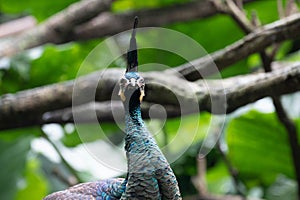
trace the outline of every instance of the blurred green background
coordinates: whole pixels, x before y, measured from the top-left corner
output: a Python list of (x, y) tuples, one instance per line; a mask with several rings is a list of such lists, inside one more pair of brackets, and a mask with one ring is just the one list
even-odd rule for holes
[[(103, 166), (97, 166), (93, 157), (89, 157), (81, 140), (72, 124), (61, 125), (53, 124), (40, 127), (25, 128), (0, 132), (0, 199), (7, 200), (19, 200), (24, 199), (39, 200), (49, 193), (58, 190), (64, 189), (69, 186), (64, 179), (75, 177), (81, 181), (89, 181), (117, 176), (124, 176), (123, 172), (116, 170), (110, 170)], [(239, 174), (239, 189), (247, 196), (274, 200), (281, 199), (291, 200), (296, 199), (296, 185), (290, 150), (286, 133), (282, 125), (278, 122), (270, 99), (264, 99), (229, 115), (220, 142), (220, 146), (223, 152)], [(0, 70), (0, 95), (11, 93), (39, 86), (75, 79), (80, 66), (86, 57), (104, 38), (83, 42), (72, 42), (60, 45), (45, 45), (19, 54), (1, 63)], [(197, 174), (196, 158), (208, 128), (211, 118), (208, 112), (176, 119), (168, 119), (165, 124), (158, 120), (147, 120), (149, 130), (158, 130), (156, 138), (160, 146), (165, 146), (177, 133), (178, 124), (183, 123), (181, 131), (188, 135), (197, 123), (200, 127), (192, 144), (184, 154), (172, 164), (174, 170), (178, 178), (181, 190), (184, 197), (195, 195), (197, 192), (190, 179)], [(172, 24), (164, 27), (182, 32), (197, 41), (210, 53), (220, 49), (243, 37), (243, 33), (233, 20), (229, 16), (219, 14), (214, 16), (189, 22)], [(32, 15), (41, 23), (52, 15), (76, 1), (72, 0), (55, 0), (49, 1), (31, 0), (27, 1), (11, 0), (0, 0), (0, 22), (3, 23), (22, 16)], [(215, 148), (207, 156), (208, 167), (206, 176), (209, 192), (215, 194), (237, 194), (236, 188), (219, 150)], [(92, 144), (98, 144), (103, 156), (114, 157), (122, 166), (126, 162), (122, 151), (123, 145), (123, 132), (113, 123), (100, 123), (106, 137), (97, 137), (90, 134), (97, 125), (86, 125), (90, 131), (86, 133), (86, 141)], [(187, 2), (187, 0), (153, 0), (149, 1), (131, 0), (118, 0), (113, 3), (112, 8), (114, 12), (125, 12), (137, 9), (162, 7), (180, 3)], [(245, 5), (246, 12), (250, 14), (252, 10), (256, 11), (262, 23), (266, 24), (278, 20), (277, 4), (275, 0), (258, 0)], [(139, 64), (154, 63), (161, 63), (174, 67), (184, 63), (181, 58), (161, 52), (159, 57), (156, 50), (140, 50), (139, 55)], [(251, 72), (261, 65), (259, 56), (255, 54), (225, 69), (221, 73), (224, 78), (241, 74), (246, 74)], [(284, 96), (283, 102), (288, 112), (296, 122), (299, 130), (300, 124), (299, 94), (293, 94)], [(293, 46), (297, 45), (297, 41), (287, 41), (282, 46), (277, 56), (277, 60), (289, 60), (296, 61), (300, 60), (300, 54)], [(175, 144), (169, 151), (180, 151), (183, 145)], [(83, 72), (87, 74), (97, 69), (92, 67)], [(121, 67), (116, 63), (112, 67)], [(101, 59), (97, 60), (101, 67)], [(147, 71), (153, 70), (148, 67)], [(115, 150), (115, 145), (119, 147)]]

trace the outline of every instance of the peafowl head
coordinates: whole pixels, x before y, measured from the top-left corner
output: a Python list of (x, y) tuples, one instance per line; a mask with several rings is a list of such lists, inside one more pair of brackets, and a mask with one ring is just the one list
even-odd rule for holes
[(119, 86), (120, 86), (119, 95), (120, 96), (122, 101), (125, 102), (131, 100), (134, 102), (138, 102), (140, 103), (145, 95), (145, 94), (144, 90), (145, 86), (144, 78), (138, 74), (138, 63), (136, 37), (135, 39), (136, 31), (138, 20), (136, 16), (135, 19), (132, 33), (130, 41), (130, 45), (129, 49), (127, 53), (127, 67), (126, 72), (122, 78), (120, 79)]

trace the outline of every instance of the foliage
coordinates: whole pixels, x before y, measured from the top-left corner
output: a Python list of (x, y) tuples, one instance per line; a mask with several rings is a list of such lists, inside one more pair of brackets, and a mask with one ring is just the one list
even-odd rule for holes
[[(246, 184), (258, 183), (267, 186), (274, 182), (278, 174), (283, 174), (291, 179), (295, 177), (292, 166), (292, 161), (290, 156), (290, 149), (287, 136), (282, 125), (278, 123), (275, 114), (263, 114), (256, 111), (253, 111), (231, 121), (227, 130), (227, 139), (229, 150), (229, 156), (235, 167), (239, 169), (240, 175)], [(247, 159), (242, 159), (246, 156), (247, 154)], [(254, 165), (250, 163), (257, 163)]]
[[(224, 142), (229, 151), (224, 151), (238, 172), (242, 183), (249, 192), (254, 188), (259, 188), (264, 191), (261, 197), (272, 200), (283, 199), (288, 193), (291, 200), (295, 192), (295, 179), (286, 132), (273, 113), (266, 114), (255, 111), (251, 111), (241, 116), (232, 116), (227, 125)], [(50, 191), (66, 188), (66, 183), (52, 174), (53, 167), (68, 175), (72, 174), (61, 161), (54, 161), (48, 158), (58, 154), (53, 149), (43, 156), (32, 148), (32, 143), (41, 137), (41, 127), (34, 127), (29, 129), (19, 129), (0, 132), (0, 163), (2, 167), (0, 185), (0, 199), (10, 200), (29, 199), (40, 199)], [(0, 95), (64, 81), (76, 78), (79, 69), (87, 56), (104, 38), (91, 41), (73, 42), (62, 45), (47, 45), (23, 52), (11, 58), (0, 67)], [(172, 164), (184, 195), (189, 195), (197, 193), (196, 189), (191, 187), (191, 178), (197, 174), (196, 158), (212, 118), (207, 112), (199, 115), (192, 115), (181, 118), (169, 119), (164, 123), (158, 120), (146, 121), (162, 148), (167, 143), (174, 140), (173, 144), (163, 151), (168, 155), (173, 155), (184, 150), (184, 154)], [(169, 25), (165, 27), (178, 31), (187, 35), (202, 45), (206, 51), (210, 53), (223, 48), (237, 40), (243, 37), (243, 33), (233, 20), (228, 16), (218, 14), (208, 18)], [(100, 140), (109, 143), (110, 147), (122, 146), (123, 136), (122, 128), (110, 123), (99, 123), (103, 130), (103, 134), (90, 134), (96, 132), (100, 125), (90, 124), (81, 125), (81, 129), (85, 131), (79, 133), (74, 127), (67, 125), (62, 126), (63, 131), (53, 136), (60, 142), (57, 149), (63, 152), (67, 149), (74, 152), (77, 147)], [(28, 1), (8, 0), (0, 0), (0, 11), (5, 17), (10, 16), (16, 17), (28, 14), (35, 16), (41, 22), (76, 1), (72, 0), (56, 0), (48, 1), (32, 0)], [(213, 149), (207, 157), (208, 161), (207, 179), (209, 192), (222, 194), (235, 192), (230, 174), (217, 149)], [(125, 12), (129, 10), (160, 7), (186, 2), (188, 0), (154, 0), (150, 1), (130, 0), (119, 0), (114, 2), (112, 6), (113, 12)], [(139, 58), (140, 64), (159, 63), (174, 67), (186, 62), (181, 58), (168, 52), (153, 49), (140, 50)], [(276, 1), (262, 1), (258, 0), (245, 6), (248, 16), (254, 9), (264, 25), (278, 19)], [(256, 54), (229, 67), (221, 72), (223, 77), (227, 77), (248, 73), (260, 65), (260, 57)], [(300, 42), (288, 41), (280, 48), (277, 58), (281, 60), (294, 61), (299, 61), (299, 53), (293, 49)], [(95, 62), (87, 65), (81, 75), (95, 71), (101, 67), (101, 60), (99, 57)], [(113, 67), (122, 67), (122, 61), (113, 63)], [(147, 71), (158, 70), (157, 65), (143, 70)], [(186, 138), (191, 139), (191, 144), (183, 143)], [(197, 131), (193, 132), (195, 126), (200, 126)], [(147, 41), (147, 38), (139, 38), (140, 41)], [(114, 157), (113, 152), (106, 157)], [(81, 167), (74, 165), (75, 171)], [(101, 178), (93, 176), (90, 180)], [(181, 137), (176, 140), (177, 134)], [(180, 44), (183, 49), (185, 44)]]

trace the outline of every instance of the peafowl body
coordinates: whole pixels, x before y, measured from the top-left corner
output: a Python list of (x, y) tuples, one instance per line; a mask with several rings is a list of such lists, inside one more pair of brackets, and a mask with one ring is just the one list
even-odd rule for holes
[(178, 183), (174, 174), (166, 159), (160, 150), (155, 141), (147, 129), (142, 119), (140, 105), (144, 95), (144, 89), (145, 85), (144, 80), (137, 71), (138, 66), (135, 34), (137, 23), (137, 18), (135, 18), (134, 28), (130, 42), (130, 47), (127, 56), (127, 69), (125, 74), (121, 79), (119, 84), (120, 88), (119, 94), (123, 103), (125, 111), (125, 122), (126, 126), (125, 147), (128, 167), (128, 171), (126, 179), (119, 178), (80, 184), (63, 191), (57, 192), (47, 196), (44, 200), (76, 199), (85, 200), (93, 199), (100, 200), (113, 200), (118, 199), (125, 200), (140, 200), (147, 199), (151, 200), (170, 199), (181, 199)]

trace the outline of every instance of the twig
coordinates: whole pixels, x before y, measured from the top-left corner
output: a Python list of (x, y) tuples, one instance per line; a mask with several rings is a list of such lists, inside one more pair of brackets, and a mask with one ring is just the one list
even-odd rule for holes
[(261, 23), (259, 19), (255, 10), (254, 10), (252, 11), (251, 12), (251, 23), (254, 27), (258, 27), (261, 26)]
[[(197, 175), (193, 177), (192, 178), (192, 182), (199, 194), (197, 196), (185, 198), (187, 200), (242, 200), (246, 199), (242, 196), (238, 195), (229, 195), (219, 196), (210, 194), (207, 189), (206, 180), (206, 156), (199, 154), (196, 159), (197, 163)], [(251, 198), (247, 199), (250, 200), (250, 199)]]
[(196, 159), (197, 167), (197, 175), (194, 177), (192, 177), (192, 182), (195, 187), (197, 190), (199, 194), (200, 198), (204, 198), (209, 196), (208, 189), (207, 191), (206, 174), (206, 170), (207, 166), (206, 161), (206, 157), (203, 155), (198, 155)]
[(243, 9), (243, 3), (245, 3), (241, 0), (235, 0), (235, 2), (238, 8), (241, 10)]
[(295, 1), (296, 0), (287, 0), (286, 7), (286, 11), (285, 15), (288, 16), (289, 16), (298, 12), (299, 10), (297, 5)]
[(281, 18), (285, 18), (283, 17), (289, 16), (298, 12), (299, 10), (295, 0), (287, 0), (286, 3), (285, 10), (283, 4), (283, 0), (277, 0), (277, 6), (280, 19)]
[(283, 7), (283, 1), (281, 0), (277, 0), (277, 5), (278, 13), (280, 18), (284, 18), (285, 17), (285, 13)]
[[(247, 18), (242, 9), (242, 7), (241, 8), (237, 5), (236, 4), (233, 0), (226, 0), (226, 3), (228, 7), (229, 13), (236, 21), (243, 30), (245, 32), (248, 34), (249, 33), (253, 30), (254, 30), (254, 26), (252, 24)], [(241, 6), (243, 5), (239, 5)]]
[(73, 181), (71, 182), (70, 183), (74, 185), (78, 183), (78, 182), (82, 182), (81, 178), (78, 175), (76, 170), (66, 161), (64, 157), (61, 153), (57, 146), (55, 144), (42, 129), (41, 127), (41, 131), (42, 137), (43, 137), (51, 144), (59, 156), (62, 162), (72, 175), (72, 177), (68, 179)]
[(219, 139), (216, 144), (217, 150), (219, 151), (224, 162), (233, 180), (234, 186), (237, 192), (237, 194), (242, 195), (240, 196), (245, 196), (243, 191), (240, 188), (240, 180), (238, 176), (238, 171), (233, 167), (231, 163), (228, 159), (226, 155), (221, 146), (220, 141)]
[[(300, 199), (300, 147), (298, 141), (299, 141), (298, 136), (297, 129), (295, 124), (289, 117), (284, 109), (281, 101), (280, 100), (280, 96), (272, 95), (271, 97), (274, 105), (275, 107), (276, 113), (279, 120), (285, 128), (287, 132), (289, 138), (289, 142), (291, 147), (292, 154), (292, 158), (294, 165), (294, 169), (296, 174), (296, 178), (298, 186), (297, 188), (298, 194), (298, 199)], [(265, 72), (270, 72), (272, 71), (271, 64), (272, 60), (265, 52), (261, 54), (262, 61), (263, 60), (264, 60), (263, 65)]]
[(70, 187), (71, 186), (78, 184), (78, 183), (77, 179), (73, 176), (69, 176), (69, 177), (64, 176), (60, 170), (58, 169), (60, 168), (54, 167), (52, 171), (52, 174), (55, 176), (64, 183)]

